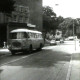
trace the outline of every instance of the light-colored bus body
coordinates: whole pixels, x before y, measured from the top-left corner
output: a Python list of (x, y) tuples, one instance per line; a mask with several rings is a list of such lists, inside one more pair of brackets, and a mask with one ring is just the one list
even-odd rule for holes
[(44, 45), (44, 40), (42, 36), (42, 33), (38, 31), (31, 30), (25, 29), (14, 29), (16, 30), (12, 30), (9, 35), (10, 35), (9, 38), (9, 43), (8, 47), (9, 45), (9, 49), (13, 55), (14, 54), (16, 53), (14, 52), (22, 51), (26, 52), (24, 51), (30, 51), (34, 49), (41, 49)]

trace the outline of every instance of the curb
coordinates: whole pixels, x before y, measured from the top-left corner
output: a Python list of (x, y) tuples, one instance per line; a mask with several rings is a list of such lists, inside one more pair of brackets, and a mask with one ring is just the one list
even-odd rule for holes
[[(76, 51), (72, 54), (72, 56), (71, 56), (70, 64), (69, 64), (68, 73), (67, 74), (66, 80), (80, 80), (80, 76), (79, 75), (80, 72), (79, 71), (80, 71), (80, 50), (79, 51)], [(77, 69), (77, 71), (74, 71), (75, 69)], [(78, 61), (77, 63), (76, 61)], [(76, 66), (76, 65), (78, 65)], [(76, 72), (77, 72), (77, 73)], [(76, 74), (76, 75), (75, 75)]]

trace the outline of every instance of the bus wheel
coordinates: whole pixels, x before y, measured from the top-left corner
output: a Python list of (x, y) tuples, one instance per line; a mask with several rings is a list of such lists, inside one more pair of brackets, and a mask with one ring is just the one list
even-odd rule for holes
[(27, 53), (27, 50), (25, 50), (21, 51), (25, 54)]
[(14, 55), (15, 55), (16, 52), (15, 51), (11, 51), (11, 54)]
[(32, 49), (32, 45), (30, 45), (29, 49), (29, 53), (32, 53), (33, 47)]
[(37, 48), (38, 51), (42, 50), (42, 45), (41, 43), (38, 49)]

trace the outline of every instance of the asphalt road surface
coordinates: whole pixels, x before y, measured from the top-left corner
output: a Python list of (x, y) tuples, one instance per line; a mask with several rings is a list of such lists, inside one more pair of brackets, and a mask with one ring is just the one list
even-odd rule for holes
[(8, 53), (4, 56), (0, 57), (0, 80), (67, 80), (67, 78), (68, 70), (71, 58), (71, 54), (73, 53), (74, 49), (74, 44), (67, 42), (65, 42), (65, 43), (53, 46), (46, 46), (41, 50), (43, 51), (35, 51), (31, 54), (17, 54), (13, 56), (9, 53), (11, 52)]

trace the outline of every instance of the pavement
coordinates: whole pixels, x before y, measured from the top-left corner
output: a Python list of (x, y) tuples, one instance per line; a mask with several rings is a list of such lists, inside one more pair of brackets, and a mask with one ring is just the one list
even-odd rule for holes
[(67, 75), (66, 80), (80, 80), (80, 50), (76, 50), (72, 55), (71, 60), (69, 66)]
[(1, 57), (5, 55), (10, 53), (10, 51), (6, 48), (0, 48), (0, 57)]
[[(78, 49), (73, 52), (69, 66), (67, 75), (66, 80), (80, 80), (80, 46)], [(7, 53), (9, 53), (9, 50), (6, 48), (0, 48), (0, 56), (5, 55)]]

